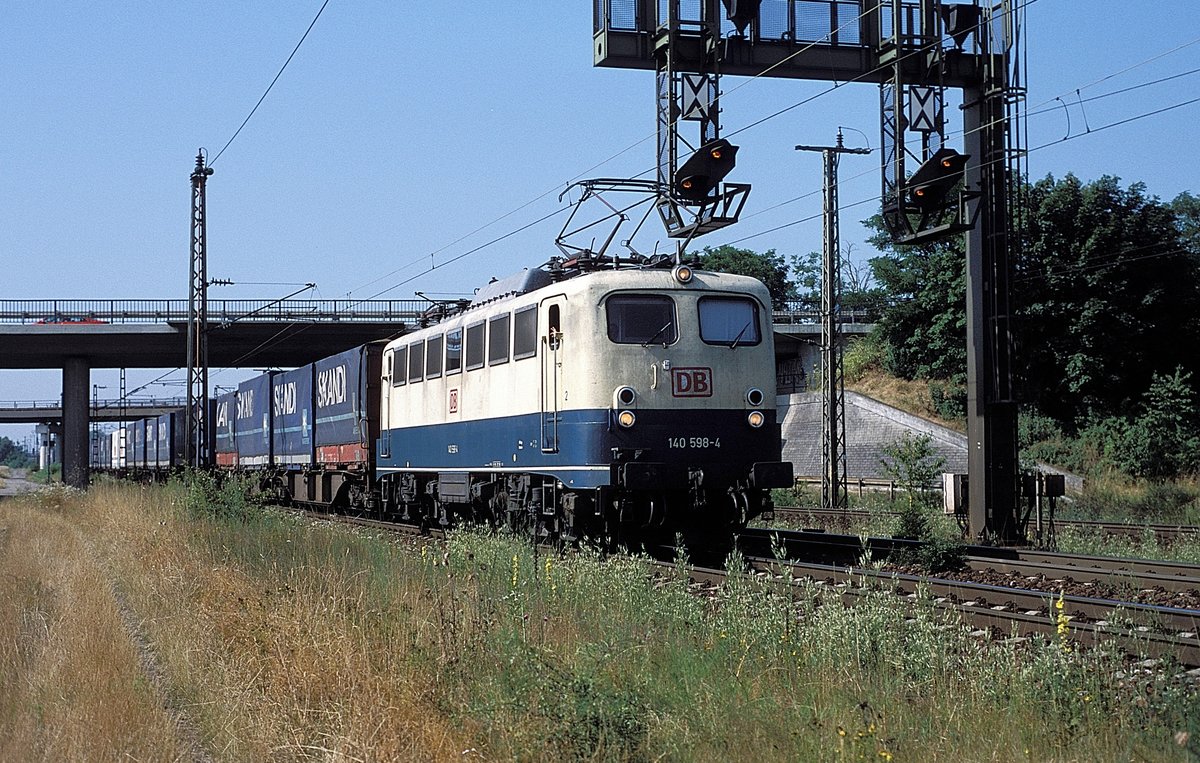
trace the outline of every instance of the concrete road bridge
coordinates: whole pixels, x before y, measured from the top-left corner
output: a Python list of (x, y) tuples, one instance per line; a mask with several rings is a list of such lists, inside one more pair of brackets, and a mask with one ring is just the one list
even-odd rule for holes
[[(88, 430), (93, 417), (108, 417), (113, 411), (92, 411), (88, 397), (91, 368), (169, 368), (185, 366), (188, 313), (187, 300), (0, 300), (0, 369), (63, 369), (61, 406), (40, 411), (12, 411), (12, 415), (32, 418), (5, 419), (0, 408), (0, 421), (34, 421), (62, 426), (64, 479), (71, 485), (87, 485)], [(213, 300), (208, 303), (209, 366), (216, 368), (296, 367), (369, 341), (398, 337), (437, 317), (438, 306), (422, 300)], [(818, 357), (821, 336), (820, 315), (806, 303), (793, 302), (772, 314), (782, 390), (789, 392), (802, 391)], [(846, 338), (867, 333), (872, 327), (866, 314), (846, 312), (841, 321)], [(126, 409), (126, 419), (153, 415)]]

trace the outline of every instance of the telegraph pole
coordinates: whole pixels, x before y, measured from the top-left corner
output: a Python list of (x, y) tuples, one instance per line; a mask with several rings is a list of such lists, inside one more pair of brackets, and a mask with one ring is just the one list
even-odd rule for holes
[(195, 168), (191, 175), (192, 193), (189, 299), (189, 313), (187, 335), (187, 369), (186, 436), (184, 446), (184, 462), (190, 466), (199, 467), (207, 464), (208, 425), (207, 414), (208, 384), (207, 293), (206, 180), (214, 171), (207, 166), (204, 153), (201, 149), (197, 154)]
[(845, 438), (844, 382), (841, 331), (841, 280), (838, 206), (838, 163), (840, 154), (871, 154), (869, 149), (844, 147), (842, 132), (839, 128), (835, 146), (796, 145), (796, 150), (822, 152), (824, 165), (824, 226), (822, 272), (822, 352), (821, 356), (822, 400), (822, 507), (848, 509), (847, 472)]

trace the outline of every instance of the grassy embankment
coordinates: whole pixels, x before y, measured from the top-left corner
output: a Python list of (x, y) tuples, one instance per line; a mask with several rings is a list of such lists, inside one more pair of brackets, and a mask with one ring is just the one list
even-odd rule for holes
[(695, 596), (683, 578), (652, 581), (636, 560), (538, 556), (523, 542), (463, 532), (444, 546), (421, 546), (247, 508), (233, 492), (117, 486), (94, 488), (85, 498), (62, 492), (0, 505), (0, 569), (8, 582), (0, 630), (0, 685), (17, 688), (0, 699), (0, 759), (165, 759), (189, 752), (161, 709), (162, 700), (141, 676), (105, 581), (112, 579), (161, 667), (168, 700), (182, 707), (206, 750), (217, 759), (440, 760), (1022, 760), (1183, 759), (1200, 726), (1200, 699), (1179, 680), (1132, 670), (1105, 652), (1082, 652), (1066, 642), (986, 644), (923, 604), (910, 611), (888, 594), (874, 595), (852, 610), (820, 603), (812, 587), (794, 605), (770, 584), (737, 575), (711, 599)]

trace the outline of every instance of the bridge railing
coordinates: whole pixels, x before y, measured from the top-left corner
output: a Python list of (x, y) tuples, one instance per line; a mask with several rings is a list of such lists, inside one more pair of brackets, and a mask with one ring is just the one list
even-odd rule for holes
[[(89, 406), (92, 410), (115, 409), (125, 408), (132, 410), (147, 408), (181, 408), (186, 406), (186, 397), (154, 398), (130, 397), (123, 401), (119, 399), (103, 399), (89, 402)], [(16, 400), (0, 401), (0, 411), (25, 410), (37, 410), (62, 409), (62, 399), (54, 400)]]
[[(430, 307), (430, 303), (419, 300), (209, 300), (208, 316), (210, 323), (279, 321), (362, 322), (403, 322), (416, 320)], [(61, 300), (0, 300), (0, 323), (16, 324), (167, 323), (188, 321), (188, 300), (95, 300), (65, 299)]]
[[(234, 322), (418, 322), (432, 307), (429, 302), (418, 300), (348, 300), (210, 300), (208, 304), (209, 322), (215, 324)], [(0, 324), (109, 324), (186, 322), (188, 318), (188, 300), (0, 300)], [(773, 322), (779, 324), (818, 324), (823, 320), (820, 311), (814, 310), (811, 302), (797, 300), (785, 303), (773, 311)], [(875, 311), (847, 310), (840, 314), (840, 323), (873, 323), (877, 318)]]
[[(821, 324), (824, 319), (823, 314), (818, 310), (814, 309), (810, 301), (789, 301), (773, 310), (773, 323), (778, 324)], [(843, 310), (839, 315), (839, 323), (846, 324), (870, 324), (876, 322), (879, 317), (877, 311), (869, 310)]]

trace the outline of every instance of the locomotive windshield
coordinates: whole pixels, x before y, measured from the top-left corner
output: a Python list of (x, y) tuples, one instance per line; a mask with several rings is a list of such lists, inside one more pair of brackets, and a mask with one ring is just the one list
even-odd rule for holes
[(761, 341), (757, 305), (753, 300), (733, 297), (703, 297), (698, 302), (701, 339), (706, 343), (735, 347), (739, 345), (757, 345)]
[(668, 297), (649, 295), (616, 295), (607, 300), (606, 305), (608, 336), (614, 343), (647, 345), (652, 343), (671, 344), (677, 340), (678, 334), (673, 301)]

